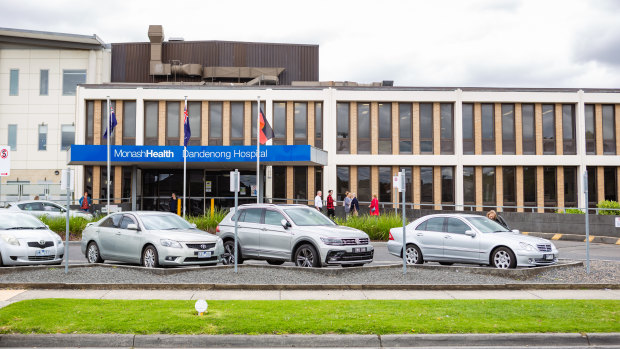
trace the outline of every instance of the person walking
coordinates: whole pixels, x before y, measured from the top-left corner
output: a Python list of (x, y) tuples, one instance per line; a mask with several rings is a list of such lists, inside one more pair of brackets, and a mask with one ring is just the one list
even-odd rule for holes
[(175, 193), (173, 192), (169, 201), (169, 209), (171, 213), (179, 214), (178, 213), (178, 208), (177, 210), (178, 201)]
[(322, 211), (323, 204), (322, 201), (322, 191), (318, 190), (320, 191), (317, 191), (317, 194), (315, 198), (315, 202), (314, 204), (315, 208), (319, 211)]
[(87, 192), (84, 192), (84, 194), (79, 200), (80, 209), (84, 211), (85, 212), (89, 212), (92, 205), (92, 199), (89, 197)]
[(376, 194), (373, 194), (373, 199), (371, 200), (370, 209), (370, 215), (380, 216), (379, 215), (379, 203)]
[(349, 216), (351, 211), (351, 201), (352, 201), (350, 192), (346, 190), (345, 194), (344, 203), (345, 219), (348, 219)]
[(352, 198), (351, 205), (351, 211), (354, 216), (358, 216), (359, 212), (359, 203), (355, 193), (351, 193)]
[(507, 223), (495, 210), (492, 210), (488, 212), (486, 216), (490, 219), (501, 225), (507, 229), (507, 230), (511, 230), (510, 229)]
[(332, 196), (333, 190), (329, 190), (328, 193), (328, 195), (326, 201), (327, 216), (332, 219), (335, 217), (335, 210), (334, 201)]

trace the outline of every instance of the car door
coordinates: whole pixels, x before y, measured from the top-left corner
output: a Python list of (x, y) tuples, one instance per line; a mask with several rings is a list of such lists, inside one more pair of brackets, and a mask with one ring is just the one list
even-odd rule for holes
[(101, 224), (97, 226), (97, 233), (98, 239), (97, 243), (99, 247), (101, 255), (106, 259), (113, 259), (117, 258), (118, 254), (115, 247), (116, 243), (116, 233), (118, 232), (120, 221), (122, 217), (122, 214), (115, 214), (106, 218)]
[(118, 258), (124, 261), (135, 263), (139, 263), (141, 256), (141, 251), (142, 231), (139, 230), (127, 229), (129, 224), (134, 224), (138, 226), (137, 220), (131, 214), (124, 214), (120, 221), (119, 227), (115, 235), (115, 251), (117, 252)]
[(435, 259), (443, 257), (443, 242), (445, 234), (444, 231), (444, 225), (445, 217), (432, 217), (417, 226), (414, 232), (414, 239), (417, 241), (422, 253), (424, 259)]
[(479, 247), (480, 238), (478, 235), (474, 236), (465, 235), (466, 230), (474, 230), (470, 226), (458, 218), (449, 217), (446, 222), (447, 232), (444, 237), (444, 259), (459, 262), (475, 263), (479, 261), (480, 254)]
[(248, 208), (243, 210), (239, 216), (238, 229), (238, 238), (241, 249), (242, 256), (255, 257), (259, 257), (260, 245), (260, 236), (262, 216), (264, 210), (261, 208)]
[(260, 234), (260, 257), (268, 259), (280, 259), (289, 260), (291, 257), (291, 247), (292, 233), (290, 229), (285, 229), (280, 222), (285, 218), (279, 211), (270, 209), (265, 209), (264, 216), (264, 222)]

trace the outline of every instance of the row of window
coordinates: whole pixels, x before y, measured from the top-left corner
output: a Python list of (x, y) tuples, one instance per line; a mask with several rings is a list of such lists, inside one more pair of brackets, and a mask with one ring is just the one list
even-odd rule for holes
[[(60, 150), (68, 150), (73, 143), (74, 145), (75, 135), (75, 126), (71, 124), (63, 124), (61, 127), (61, 143)], [(48, 125), (42, 124), (38, 126), (38, 151), (47, 151)], [(18, 130), (18, 125), (14, 124), (8, 124), (8, 146), (15, 152), (18, 148), (17, 146), (18, 142), (17, 132)]]
[[(84, 84), (86, 81), (86, 70), (66, 69), (62, 71), (62, 96), (76, 96), (76, 89), (78, 84)], [(9, 96), (19, 96), (19, 69), (10, 69), (10, 77)], [(47, 69), (40, 70), (39, 89), (39, 95), (44, 96), (49, 96), (49, 70)]]

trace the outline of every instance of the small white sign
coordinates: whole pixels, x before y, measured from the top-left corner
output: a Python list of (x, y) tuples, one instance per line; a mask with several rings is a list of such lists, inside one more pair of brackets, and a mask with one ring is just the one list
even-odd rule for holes
[(399, 189), (398, 190), (398, 192), (401, 192), (405, 190), (405, 184), (404, 177), (402, 173), (398, 173), (393, 176), (393, 188)]
[[(69, 169), (64, 169), (62, 170), (61, 181), (61, 190), (65, 190), (69, 189), (69, 190), (73, 191), (74, 185), (74, 171)], [(67, 183), (67, 172), (69, 172), (69, 183)]]
[(195, 310), (199, 313), (201, 314), (207, 311), (208, 307), (208, 303), (204, 300), (197, 300), (195, 304)]
[(255, 196), (253, 197), (257, 196), (257, 186), (255, 185), (251, 185), (251, 196)]
[(205, 184), (205, 192), (211, 193), (212, 191), (212, 181), (206, 181)]
[(102, 213), (109, 213), (122, 212), (122, 207), (112, 204), (110, 205), (109, 206), (109, 212), (108, 212), (107, 207), (107, 205), (105, 205), (101, 207), (101, 211)]
[(238, 171), (230, 171), (230, 191), (233, 192), (238, 192), (240, 187), (240, 176)]
[(10, 174), (10, 147), (6, 146), (0, 146), (0, 176), (9, 176)]
[(620, 228), (620, 217), (616, 217), (615, 220), (615, 226), (616, 228)]

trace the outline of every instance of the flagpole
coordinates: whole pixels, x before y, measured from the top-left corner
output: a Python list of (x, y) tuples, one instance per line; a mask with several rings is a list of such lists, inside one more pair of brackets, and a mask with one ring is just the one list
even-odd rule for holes
[[(185, 126), (184, 128), (184, 139), (183, 158), (184, 162), (183, 173), (183, 218), (185, 218), (186, 212), (186, 152), (185, 131)], [(188, 114), (187, 105), (187, 96), (185, 96), (185, 103), (184, 118), (187, 118), (186, 113)], [(184, 126), (185, 122), (189, 122), (189, 120), (184, 120)]]
[(108, 95), (107, 98), (107, 127), (106, 125), (107, 131), (107, 138), (106, 136), (107, 142), (107, 200), (106, 211), (109, 216), (110, 213), (110, 173), (111, 169), (110, 158), (110, 136), (111, 138), (110, 129), (110, 100)]
[(257, 159), (256, 178), (257, 201), (257, 203), (261, 203), (260, 188), (260, 111), (261, 113), (260, 104), (260, 96), (257, 96), (257, 135), (256, 133), (257, 139), (257, 150), (256, 155)]

